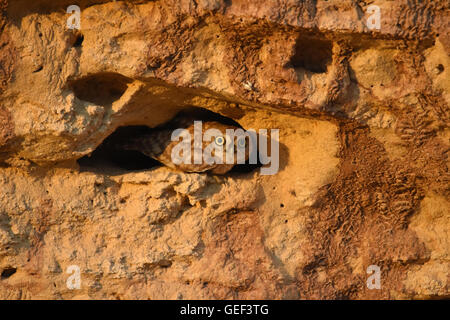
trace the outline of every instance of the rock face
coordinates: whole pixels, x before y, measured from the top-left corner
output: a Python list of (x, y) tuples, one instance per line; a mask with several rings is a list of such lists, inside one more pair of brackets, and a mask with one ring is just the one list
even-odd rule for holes
[[(295, 1), (203, 0), (129, 1), (83, 0), (77, 3), (81, 9), (80, 30), (68, 30), (66, 9), (73, 1), (30, 0), (0, 1), (0, 299), (324, 299), (449, 298), (450, 242), (450, 181), (448, 153), (450, 142), (450, 50), (448, 1), (401, 1), (311, 0)], [(172, 119), (180, 110), (208, 110), (234, 121), (246, 129), (279, 129), (279, 171), (273, 175), (262, 175), (260, 169), (247, 166), (222, 176), (178, 172), (163, 166), (144, 165), (137, 155), (101, 152), (104, 142), (123, 127), (144, 126), (153, 128)], [(380, 7), (381, 28), (369, 31), (367, 10), (370, 4)], [(369, 289), (367, 267), (374, 265), (380, 267), (380, 289)], [(80, 270), (80, 288), (67, 286), (73, 277), (73, 265)]]

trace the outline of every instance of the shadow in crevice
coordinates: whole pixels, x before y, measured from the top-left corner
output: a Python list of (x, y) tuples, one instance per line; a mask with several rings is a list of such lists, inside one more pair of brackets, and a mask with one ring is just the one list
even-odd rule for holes
[(328, 67), (332, 62), (332, 48), (333, 46), (331, 41), (312, 35), (301, 35), (297, 40), (294, 54), (290, 60), (289, 67), (293, 68), (297, 74), (298, 82), (301, 82), (305, 76), (310, 76), (314, 74), (319, 74), (326, 73)]
[(4, 280), (10, 277), (14, 274), (16, 273), (17, 269), (12, 267), (6, 267), (8, 268), (3, 269), (2, 273), (1, 271), (0, 279)]
[(122, 172), (145, 170), (153, 168), (160, 167), (162, 164), (138, 151), (120, 149), (116, 147), (118, 145), (128, 138), (140, 135), (144, 135), (153, 132), (151, 128), (144, 126), (126, 126), (124, 127), (120, 127), (109, 136), (89, 155), (78, 160), (78, 163), (83, 171), (96, 171), (100, 169), (113, 169)]

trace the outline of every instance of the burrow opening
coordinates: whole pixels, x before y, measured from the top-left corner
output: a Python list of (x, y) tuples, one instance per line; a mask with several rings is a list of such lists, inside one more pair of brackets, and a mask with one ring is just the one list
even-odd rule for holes
[[(119, 127), (111, 134), (89, 155), (82, 157), (77, 161), (82, 171), (92, 171), (97, 172), (101, 171), (114, 172), (118, 174), (122, 174), (127, 172), (154, 169), (164, 165), (158, 161), (149, 157), (138, 151), (124, 150), (116, 147), (131, 137), (140, 136), (153, 133), (157, 130), (165, 128), (172, 122), (168, 122), (157, 127), (153, 128), (141, 125), (123, 126)], [(208, 121), (216, 121), (224, 124), (243, 128), (237, 122), (232, 119), (202, 108), (187, 108), (176, 115), (179, 116), (193, 117), (197, 120)], [(247, 163), (235, 165), (227, 174), (242, 174), (251, 172), (263, 166), (259, 161), (258, 156), (258, 164), (252, 164)]]
[(295, 48), (295, 52), (290, 61), (290, 65), (298, 72), (301, 71), (306, 71), (317, 74), (324, 73), (327, 71), (328, 65), (330, 65), (332, 61), (332, 42), (328, 40), (320, 39), (316, 37), (308, 35), (298, 37)]
[(0, 277), (2, 280), (10, 277), (14, 274), (16, 273), (17, 269), (12, 267), (9, 267), (2, 270)]
[(131, 79), (116, 73), (102, 73), (88, 76), (81, 79), (70, 81), (69, 86), (77, 98), (81, 100), (86, 101), (105, 106), (112, 105), (113, 102), (119, 99), (124, 94), (132, 80)]
[(82, 46), (84, 39), (84, 38), (83, 34), (79, 33), (81, 34), (77, 34), (74, 41), (73, 46), (73, 47), (78, 48)]

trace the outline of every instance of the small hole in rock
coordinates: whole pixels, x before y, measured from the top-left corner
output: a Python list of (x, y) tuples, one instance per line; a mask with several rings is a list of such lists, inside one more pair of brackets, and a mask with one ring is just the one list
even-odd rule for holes
[(439, 74), (443, 72), (444, 70), (444, 66), (442, 64), (438, 64), (436, 67), (437, 73)]
[(282, 202), (280, 205), (281, 208), (284, 208), (284, 204)]
[(315, 73), (325, 73), (329, 64), (332, 62), (332, 43), (327, 40), (319, 39), (313, 36), (301, 36), (297, 41), (294, 55), (291, 59), (290, 63), (297, 73), (300, 81), (302, 77), (298, 72), (304, 71)]
[(92, 75), (73, 81), (69, 82), (69, 85), (78, 99), (105, 106), (112, 105), (112, 103), (120, 98), (124, 94), (128, 87), (128, 84), (132, 82), (132, 79), (126, 77), (115, 73), (101, 73), (99, 74)]
[(84, 36), (82, 34), (78, 34), (73, 45), (73, 47), (81, 47), (84, 40)]
[(33, 71), (33, 73), (37, 73), (43, 70), (43, 66), (39, 66), (38, 68)]
[(160, 262), (160, 266), (163, 268), (170, 268), (168, 267), (172, 266), (172, 261), (167, 260), (163, 260), (161, 261)]
[(2, 271), (1, 275), (1, 279), (6, 279), (10, 277), (14, 274), (15, 274), (17, 270), (16, 268), (13, 268), (9, 267), (11, 268), (6, 268)]

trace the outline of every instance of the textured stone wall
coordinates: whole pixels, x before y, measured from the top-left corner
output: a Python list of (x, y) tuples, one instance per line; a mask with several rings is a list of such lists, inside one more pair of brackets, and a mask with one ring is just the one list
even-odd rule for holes
[[(0, 0), (0, 225), (0, 299), (371, 299), (449, 298), (450, 240), (449, 175), (450, 115), (450, 9), (447, 1), (280, 0), (276, 1), (222, 0), (143, 1), (73, 0)], [(280, 129), (280, 171), (274, 175), (261, 175), (259, 169), (234, 171), (223, 176), (179, 172), (163, 166), (135, 169), (136, 158), (125, 159), (126, 166), (97, 155), (102, 143), (121, 126), (157, 126), (171, 120), (181, 109), (204, 108), (233, 120), (246, 129)], [(81, 30), (68, 30), (66, 7), (75, 4), (81, 7)], [(80, 266), (82, 287), (73, 291), (66, 286), (68, 266)], [(381, 8), (381, 29), (369, 31), (367, 8), (374, 3)], [(366, 285), (369, 265), (380, 266), (381, 289), (370, 290)]]

